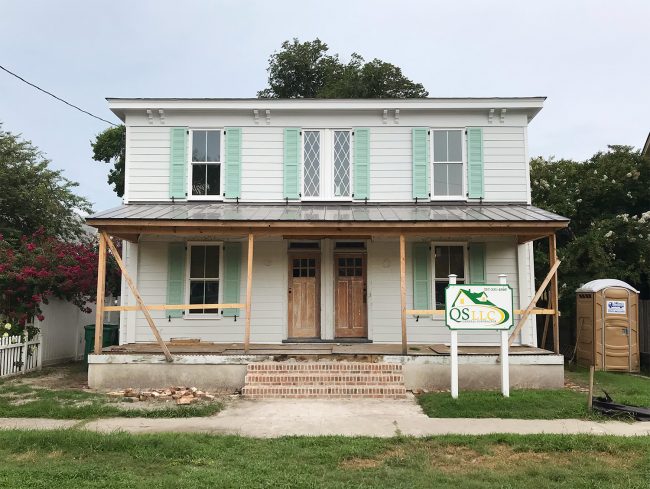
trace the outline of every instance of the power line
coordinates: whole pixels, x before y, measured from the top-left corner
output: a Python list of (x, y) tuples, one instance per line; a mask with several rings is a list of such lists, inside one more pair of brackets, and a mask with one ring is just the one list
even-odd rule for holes
[(71, 107), (94, 118), (104, 122), (113, 126), (118, 126), (116, 124), (93, 114), (65, 100), (42, 88), (26, 80), (20, 76), (4, 67), (5, 66), (0, 65), (0, 69), (8, 73), (16, 78), (38, 90)]

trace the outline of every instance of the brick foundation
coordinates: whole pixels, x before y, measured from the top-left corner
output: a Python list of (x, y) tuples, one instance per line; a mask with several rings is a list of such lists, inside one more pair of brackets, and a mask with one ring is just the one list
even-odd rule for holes
[(290, 363), (276, 362), (249, 363), (242, 393), (246, 398), (253, 399), (280, 398), (384, 398), (397, 399), (406, 397), (406, 392), (401, 364), (349, 362), (295, 362)]

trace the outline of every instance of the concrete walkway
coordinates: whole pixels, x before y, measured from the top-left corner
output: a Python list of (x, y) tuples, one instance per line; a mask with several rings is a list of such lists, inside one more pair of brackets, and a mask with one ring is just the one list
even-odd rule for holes
[(124, 431), (134, 433), (181, 432), (194, 433), (231, 434), (254, 437), (276, 437), (292, 435), (332, 435), (389, 437), (399, 434), (415, 436), (426, 436), (450, 434), (477, 435), (496, 433), (531, 434), (583, 434), (628, 436), (650, 435), (650, 423), (600, 422), (570, 419), (562, 420), (469, 419), (461, 418), (428, 418), (414, 400), (303, 400), (240, 400), (232, 402), (227, 408), (216, 416), (200, 418), (151, 419), (137, 418), (110, 418), (93, 421), (10, 418), (0, 418), (0, 429), (37, 429), (78, 428), (101, 432)]

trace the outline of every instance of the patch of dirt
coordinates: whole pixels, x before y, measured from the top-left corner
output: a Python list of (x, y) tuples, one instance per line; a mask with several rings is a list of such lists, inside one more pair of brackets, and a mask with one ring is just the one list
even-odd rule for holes
[(378, 467), (384, 464), (388, 459), (403, 458), (404, 454), (404, 450), (401, 447), (388, 450), (380, 454), (374, 458), (355, 458), (344, 460), (338, 466), (343, 469), (354, 470), (358, 470)]
[(26, 385), (51, 389), (73, 389), (88, 390), (87, 379), (87, 367), (85, 363), (81, 362), (74, 362), (50, 367), (46, 367), (39, 371), (16, 377), (8, 381), (6, 385)]
[[(481, 453), (467, 446), (450, 445), (444, 446), (433, 446), (423, 443), (412, 446), (413, 454), (425, 450), (432, 467), (445, 473), (452, 474), (468, 473), (478, 469), (485, 469), (497, 471), (512, 471), (525, 465), (536, 464), (569, 467), (580, 462), (587, 460), (612, 468), (627, 468), (633, 465), (639, 458), (640, 454), (630, 453), (623, 457), (618, 457), (606, 452), (581, 452), (577, 453), (516, 451), (507, 445), (502, 444), (491, 447), (488, 453)], [(390, 449), (372, 458), (355, 458), (346, 460), (338, 464), (340, 468), (351, 470), (358, 470), (381, 467), (388, 461), (409, 456), (404, 447)]]
[(20, 453), (10, 455), (8, 458), (14, 461), (21, 462), (27, 462), (36, 461), (39, 457), (38, 453), (34, 450), (28, 450), (28, 451)]
[(31, 397), (15, 398), (18, 396), (11, 396), (14, 398), (7, 403), (12, 406), (18, 406), (27, 404), (37, 400), (36, 398)]

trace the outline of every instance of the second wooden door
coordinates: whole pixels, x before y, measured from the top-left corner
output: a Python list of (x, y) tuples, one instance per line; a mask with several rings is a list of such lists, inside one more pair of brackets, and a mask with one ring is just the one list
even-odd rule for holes
[(362, 253), (347, 253), (345, 254), (336, 254), (334, 258), (335, 266), (335, 337), (340, 338), (367, 338), (367, 292), (366, 269), (366, 255)]

